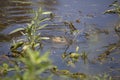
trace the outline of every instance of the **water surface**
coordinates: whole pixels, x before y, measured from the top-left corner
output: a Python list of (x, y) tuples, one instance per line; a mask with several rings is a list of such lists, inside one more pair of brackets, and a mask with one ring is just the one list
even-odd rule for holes
[[(119, 61), (119, 57), (120, 55), (118, 54), (119, 50), (115, 51), (111, 53), (110, 57), (114, 57), (114, 61), (108, 61), (101, 64), (98, 62), (92, 63), (95, 57), (102, 53), (106, 50), (106, 46), (110, 45), (108, 44), (116, 43), (119, 39), (114, 30), (115, 25), (119, 23), (120, 20), (117, 15), (104, 15), (103, 12), (108, 9), (109, 9), (108, 5), (112, 3), (113, 0), (106, 1), (104, 0), (53, 0), (5, 0), (7, 1), (1, 0), (0, 3), (0, 54), (6, 54), (9, 52), (9, 48), (11, 43), (13, 39), (17, 39), (22, 36), (18, 34), (14, 35), (8, 35), (11, 31), (17, 28), (26, 26), (26, 24), (30, 22), (33, 16), (32, 10), (36, 10), (41, 7), (45, 10), (50, 11), (52, 11), (55, 16), (50, 23), (51, 24), (59, 24), (56, 26), (48, 26), (44, 29), (40, 31), (43, 36), (62, 36), (67, 37), (69, 40), (74, 41), (70, 44), (64, 44), (56, 43), (49, 41), (43, 41), (44, 45), (43, 52), (49, 49), (51, 50), (51, 56), (50, 56), (53, 61), (53, 64), (57, 65), (59, 69), (67, 69), (71, 71), (72, 72), (80, 72), (92, 75), (102, 73), (108, 73), (108, 74), (116, 76), (120, 74), (120, 72), (116, 71), (110, 71), (111, 67), (115, 69), (116, 69), (120, 66)], [(84, 60), (80, 59), (79, 61), (75, 63), (75, 67), (71, 66), (68, 66), (65, 60), (63, 60), (61, 56), (65, 51), (66, 49), (66, 53), (75, 52), (75, 48), (79, 45), (79, 51), (80, 53), (84, 51), (87, 53), (88, 57), (88, 61), (85, 65)], [(70, 34), (70, 30), (69, 27), (64, 25), (64, 22), (71, 22), (74, 24), (75, 28), (79, 30), (80, 31), (76, 35)], [(86, 37), (85, 33), (91, 34), (90, 35)], [(108, 31), (106, 32), (101, 32), (103, 31)]]

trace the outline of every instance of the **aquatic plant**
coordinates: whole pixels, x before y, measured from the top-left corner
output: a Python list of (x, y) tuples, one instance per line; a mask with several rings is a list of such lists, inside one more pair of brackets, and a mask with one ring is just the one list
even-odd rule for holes
[(50, 69), (52, 73), (53, 73), (60, 76), (64, 76), (66, 78), (71, 79), (69, 78), (74, 79), (79, 79), (83, 80), (87, 78), (87, 75), (83, 73), (79, 72), (73, 73), (68, 70), (60, 70), (56, 67), (54, 67)]
[(85, 64), (87, 62), (88, 58), (88, 56), (86, 52), (85, 51), (79, 52), (78, 53), (79, 49), (79, 46), (77, 46), (75, 52), (68, 52), (70, 53), (64, 52), (62, 55), (62, 59), (66, 61), (68, 65), (75, 67), (73, 66), (75, 66), (74, 63), (79, 62), (77, 61), (81, 58), (84, 62)]
[[(51, 13), (51, 12), (44, 11), (40, 8), (39, 10), (34, 12), (35, 15), (31, 22), (32, 23), (28, 23), (27, 27), (23, 28), (19, 28), (15, 30), (14, 30), (9, 34), (11, 34), (15, 33), (19, 31), (23, 34), (24, 37), (25, 35), (25, 39), (14, 41), (10, 48), (10, 49), (12, 53), (13, 54), (4, 55), (7, 57), (12, 57), (15, 59), (10, 59), (8, 60), (14, 61), (15, 64), (10, 64), (14, 66), (10, 66), (9, 63), (5, 63), (5, 61), (0, 68), (0, 79), (5, 80), (40, 80), (44, 78), (40, 76), (42, 75), (41, 74), (45, 71), (52, 67), (51, 60), (50, 62), (49, 56), (49, 52), (47, 52), (42, 55), (40, 53), (40, 43), (42, 39), (46, 39), (45, 37), (41, 37), (39, 31), (41, 29), (48, 25), (46, 24), (41, 25), (42, 22), (49, 20), (50, 19), (44, 16), (47, 15)], [(12, 72), (12, 74), (10, 78), (8, 74), (9, 72)], [(48, 78), (45, 78), (45, 80), (48, 79), (50, 80), (48, 75)]]
[(120, 17), (120, 3), (118, 1), (114, 1), (110, 6), (109, 4), (109, 7), (113, 7), (113, 8), (105, 11), (104, 14), (107, 14), (105, 13), (110, 14), (118, 14)]
[[(25, 35), (25, 39), (22, 39), (20, 42), (20, 40), (15, 42), (12, 44), (10, 49), (12, 53), (20, 54), (24, 55), (22, 54), (27, 47), (29, 47), (34, 50), (35, 49), (38, 47), (39, 49), (40, 47), (42, 38), (43, 39), (49, 39), (46, 37), (41, 37), (40, 34), (39, 30), (47, 26), (49, 24), (43, 24), (42, 26), (42, 23), (49, 20), (50, 18), (45, 17), (45, 15), (47, 15), (51, 13), (51, 12), (44, 11), (40, 8), (39, 10), (34, 12), (35, 15), (30, 24), (29, 22), (27, 25), (27, 27), (23, 28), (19, 28), (14, 30), (11, 32), (9, 33), (11, 34), (15, 33), (19, 31), (23, 34), (24, 37)], [(17, 50), (20, 48), (21, 48), (21, 50)]]
[(116, 25), (114, 29), (119, 38), (120, 38), (120, 23)]
[[(26, 56), (15, 59), (16, 63), (22, 64), (22, 66), (18, 65), (15, 65), (15, 63), (13, 67), (8, 65), (9, 64), (4, 63), (3, 66), (0, 66), (0, 75), (1, 73), (0, 78), (3, 80), (42, 80), (40, 79), (44, 80), (42, 79), (47, 80), (45, 79), (50, 80), (50, 76), (47, 77), (46, 75), (47, 78), (44, 79), (41, 75), (41, 74), (52, 67), (51, 60), (50, 62), (49, 56), (49, 52), (47, 52), (42, 55), (41, 55), (39, 51), (35, 51), (30, 49), (31, 48), (27, 48), (26, 53), (27, 55)], [(12, 74), (9, 78), (9, 75), (6, 74), (10, 72), (11, 70)]]
[(66, 52), (66, 51), (62, 54), (62, 58), (65, 62), (66, 60), (67, 65), (74, 66), (75, 66), (74, 63), (78, 62), (79, 59), (81, 55), (80, 55), (78, 51), (79, 51), (79, 47), (77, 45), (75, 52)]
[(91, 76), (87, 79), (85, 80), (112, 80), (112, 79), (108, 74), (104, 73), (105, 74), (94, 75), (96, 76)]

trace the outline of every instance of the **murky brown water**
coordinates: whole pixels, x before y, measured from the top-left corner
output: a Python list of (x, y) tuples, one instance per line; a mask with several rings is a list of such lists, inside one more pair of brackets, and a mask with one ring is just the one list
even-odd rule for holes
[[(30, 22), (33, 16), (32, 10), (37, 10), (37, 8), (41, 7), (45, 10), (52, 11), (55, 16), (51, 21), (49, 24), (59, 24), (57, 25), (52, 26), (52, 25), (48, 26), (43, 30), (41, 30), (42, 35), (45, 36), (57, 37), (60, 36), (68, 38), (68, 40), (72, 41), (72, 43), (64, 44), (49, 41), (45, 41), (43, 42), (45, 46), (44, 47), (43, 52), (49, 49), (51, 49), (51, 57), (53, 61), (54, 64), (58, 66), (59, 69), (68, 69), (73, 72), (79, 71), (88, 74), (97, 74), (105, 72), (109, 74), (114, 76), (118, 76), (120, 73), (119, 71), (110, 71), (110, 68), (117, 69), (120, 67), (120, 63), (119, 56), (120, 58), (119, 52), (120, 50), (118, 49), (114, 51), (111, 52), (113, 53), (109, 56), (111, 57), (115, 57), (113, 61), (108, 60), (108, 61), (102, 64), (97, 63), (93, 63), (94, 58), (105, 51), (106, 47), (104, 46), (109, 46), (109, 44), (116, 43), (118, 42), (119, 38), (116, 34), (114, 30), (115, 25), (119, 23), (120, 21), (120, 20), (117, 15), (103, 15), (103, 12), (108, 9), (109, 9), (108, 5), (112, 3), (113, 0), (106, 1), (104, 0), (53, 0), (5, 0), (7, 1), (1, 0), (0, 3), (0, 54), (7, 54), (9, 51), (9, 47), (13, 39), (20, 37), (23, 37), (18, 33), (19, 34), (8, 35), (8, 33), (15, 29), (19, 27), (25, 27), (26, 23)], [(79, 52), (85, 51), (87, 54), (89, 59), (87, 64), (84, 64), (84, 62), (81, 58), (78, 62), (75, 63), (76, 66), (74, 68), (70, 66), (67, 66), (66, 61), (61, 58), (61, 54), (62, 54), (66, 51), (67, 53), (76, 51), (75, 50), (76, 46), (79, 46), (80, 48)], [(64, 22), (71, 22), (74, 24), (75, 28), (79, 30), (79, 31), (80, 32), (75, 35), (70, 34), (69, 30), (70, 31), (69, 27), (64, 25)], [(90, 35), (85, 35), (88, 34)]]

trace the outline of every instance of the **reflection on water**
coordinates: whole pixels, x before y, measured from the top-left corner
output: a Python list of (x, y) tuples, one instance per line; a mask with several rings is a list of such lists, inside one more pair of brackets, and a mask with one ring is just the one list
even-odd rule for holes
[[(21, 24), (30, 22), (31, 17), (30, 14), (30, 10), (32, 10), (31, 6), (32, 4), (33, 3), (26, 1), (28, 0), (17, 1), (19, 0), (11, 0), (13, 1), (9, 0), (5, 0), (7, 1), (1, 0), (0, 3), (0, 31), (2, 31), (6, 29), (6, 28), (12, 26), (10, 25)], [(1, 39), (0, 41), (10, 41), (12, 38), (12, 36), (6, 35), (3, 34), (5, 33), (0, 33), (0, 38), (1, 36), (0, 40)], [(15, 26), (16, 28), (18, 27), (16, 26)], [(6, 33), (8, 33), (7, 31)]]
[(9, 0), (5, 0), (7, 1), (1, 0), (0, 5), (0, 21), (1, 25), (6, 23), (7, 24), (12, 24), (25, 23), (29, 21), (30, 21), (31, 17), (29, 14), (30, 14), (30, 13), (34, 8), (33, 4), (34, 5), (36, 4), (37, 7), (44, 7), (45, 9), (50, 8), (51, 8), (50, 10), (54, 7), (52, 6), (58, 5), (58, 2), (55, 0), (46, 0), (40, 1), (42, 0), (36, 1), (38, 0), (33, 1), (29, 0), (31, 1), (25, 0), (20, 1), (22, 0), (11, 0), (13, 1)]
[[(105, 64), (101, 65), (93, 62), (95, 64), (88, 63), (90, 62), (89, 60), (87, 65), (81, 60), (80, 60), (74, 64), (76, 64), (75, 68), (72, 67), (67, 65), (66, 64), (64, 60), (62, 60), (61, 55), (62, 53), (67, 52), (65, 53), (75, 52), (76, 45), (77, 46), (81, 47), (80, 48), (78, 52), (80, 53), (85, 51), (88, 55), (88, 59), (90, 60), (97, 56), (101, 53), (106, 50), (105, 46), (110, 45), (108, 44), (116, 43), (119, 39), (115, 32), (114, 31), (114, 24), (116, 24), (119, 19), (114, 15), (103, 15), (102, 12), (107, 9), (107, 5), (108, 5), (113, 1), (111, 0), (107, 1), (103, 0), (95, 0), (91, 1), (87, 0), (4, 0), (0, 0), (0, 43), (1, 41), (0, 48), (0, 52), (4, 52), (6, 51), (5, 47), (1, 46), (6, 46), (6, 42), (9, 42), (15, 37), (20, 35), (18, 33), (11, 35), (5, 34), (18, 27), (24, 27), (22, 26), (27, 24), (26, 23), (30, 22), (33, 15), (31, 10), (35, 10), (40, 7), (41, 7), (47, 10), (53, 11), (54, 14), (55, 12), (55, 16), (53, 20), (50, 20), (53, 22), (47, 22), (51, 24), (45, 28), (41, 31), (42, 36), (46, 36), (52, 38), (53, 41), (43, 41), (44, 45), (45, 45), (43, 51), (45, 51), (49, 49), (51, 49), (51, 57), (54, 61), (52, 62), (55, 64), (61, 69), (67, 68), (74, 72), (77, 71), (83, 72), (88, 74), (92, 74), (101, 73), (102, 71), (106, 72), (108, 69), (108, 65), (115, 67), (114, 63), (110, 64)], [(79, 30), (79, 34), (71, 34), (70, 32), (69, 25), (65, 26), (64, 22), (68, 21), (66, 22), (72, 22), (75, 27), (75, 28)], [(57, 42), (64, 39), (59, 39), (63, 37), (68, 39), (70, 43), (66, 44), (56, 43)], [(55, 25), (52, 24), (54, 23)]]
[[(1, 0), (0, 3), (0, 31), (5, 31), (2, 33), (0, 33), (1, 36), (1, 40), (0, 41), (7, 41), (11, 40), (13, 36), (12, 37), (8, 35), (4, 35), (4, 33), (8, 33), (7, 34), (11, 31), (6, 29), (6, 28), (11, 26), (16, 28), (20, 26), (16, 26), (20, 24), (22, 28), (22, 24), (24, 24), (30, 22), (32, 17), (32, 10), (36, 8), (37, 7), (38, 9), (38, 7), (42, 7), (46, 9), (51, 8), (50, 10), (54, 7), (52, 6), (57, 4), (57, 1), (55, 0), (46, 0), (40, 1), (42, 0), (37, 1), (37, 0), (36, 1), (28, 0), (30, 1), (26, 0), (21, 0), (23, 1), (19, 0), (11, 0), (13, 1), (9, 0), (5, 0), (7, 1)], [(34, 7), (35, 5), (36, 7)]]
[(0, 5), (0, 13), (1, 11), (0, 16), (0, 24), (4, 26), (2, 26), (3, 28), (3, 29), (9, 26), (9, 25), (21, 23), (25, 23), (29, 21), (30, 21), (30, 16), (29, 13), (31, 9), (32, 11), (31, 4), (32, 3), (24, 3), (28, 1), (26, 0), (22, 0), (23, 2), (22, 3), (18, 1), (13, 1), (9, 0), (3, 1), (5, 0), (1, 0)]
[(58, 0), (38, 0), (37, 4), (42, 6), (43, 7), (48, 10), (56, 10), (55, 6), (58, 6), (59, 4)]

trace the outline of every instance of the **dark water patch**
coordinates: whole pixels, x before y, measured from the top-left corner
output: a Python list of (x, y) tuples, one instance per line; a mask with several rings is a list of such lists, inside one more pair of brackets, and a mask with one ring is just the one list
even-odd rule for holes
[[(31, 9), (32, 11), (31, 4), (32, 3), (25, 1), (27, 0), (21, 1), (9, 1), (11, 0), (4, 1), (2, 0), (1, 3), (3, 4), (0, 4), (1, 5), (0, 8), (1, 13), (0, 14), (0, 18), (1, 16), (0, 21), (3, 21), (0, 23), (4, 25), (4, 29), (12, 24), (16, 24), (14, 23), (18, 24), (21, 23), (19, 24), (23, 23), (30, 22), (31, 16), (29, 15), (30, 11)], [(5, 25), (6, 24), (8, 25)]]

